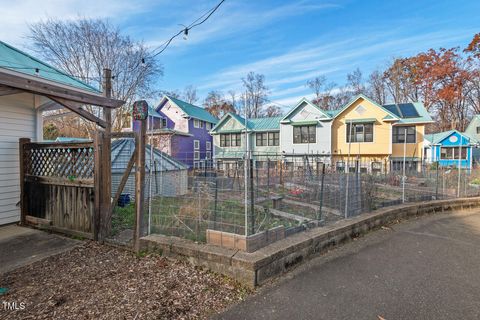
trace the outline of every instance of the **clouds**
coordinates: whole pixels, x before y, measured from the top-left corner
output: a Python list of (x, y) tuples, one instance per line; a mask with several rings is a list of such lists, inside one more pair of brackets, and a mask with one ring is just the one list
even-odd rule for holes
[(133, 14), (142, 12), (148, 8), (151, 1), (139, 0), (141, 1), (119, 0), (112, 1), (92, 0), (47, 0), (43, 1), (33, 0), (12, 1), (8, 0), (0, 0), (0, 6), (2, 9), (2, 28), (0, 28), (0, 39), (14, 45), (22, 47), (24, 43), (24, 37), (28, 31), (28, 25), (50, 17), (66, 19), (76, 19), (80, 17), (117, 19), (126, 13)]

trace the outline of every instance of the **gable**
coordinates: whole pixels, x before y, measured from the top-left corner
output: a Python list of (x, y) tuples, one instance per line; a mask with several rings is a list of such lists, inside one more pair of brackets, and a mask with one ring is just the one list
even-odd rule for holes
[(379, 106), (369, 100), (362, 97), (359, 97), (343, 109), (336, 115), (336, 119), (341, 119), (356, 120), (360, 121), (363, 119), (370, 119), (368, 120), (374, 119), (379, 122), (388, 116), (391, 116), (391, 114)]
[(240, 131), (244, 129), (244, 124), (241, 123), (236, 119), (230, 115), (228, 115), (224, 120), (219, 123), (219, 126), (215, 128), (215, 131), (221, 133), (219, 132), (223, 132)]
[(325, 112), (305, 98), (302, 98), (298, 104), (286, 114), (280, 122), (286, 123), (290, 121), (301, 121), (330, 119), (330, 116)]
[(477, 133), (477, 127), (480, 127), (480, 115), (475, 115), (470, 122), (465, 131), (465, 133), (466, 133), (471, 136), (480, 136), (480, 133)]
[(306, 102), (302, 102), (300, 106), (295, 109), (288, 117), (289, 120), (294, 122), (301, 121), (315, 120), (324, 119), (326, 118), (324, 113), (322, 112), (317, 108), (310, 104)]

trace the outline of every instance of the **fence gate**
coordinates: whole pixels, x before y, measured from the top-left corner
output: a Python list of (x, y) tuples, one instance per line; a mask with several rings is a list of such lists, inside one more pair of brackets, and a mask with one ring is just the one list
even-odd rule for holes
[(95, 160), (96, 154), (93, 142), (77, 143), (33, 143), (26, 139), (20, 139), (20, 170), (22, 223), (68, 234), (90, 238), (94, 238), (95, 222)]

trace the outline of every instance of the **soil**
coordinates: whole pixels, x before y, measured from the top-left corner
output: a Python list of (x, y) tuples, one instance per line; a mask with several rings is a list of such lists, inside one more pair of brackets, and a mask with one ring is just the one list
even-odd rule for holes
[[(8, 293), (0, 296), (0, 319), (180, 319), (202, 319), (223, 310), (229, 305), (245, 298), (251, 292), (232, 280), (181, 261), (173, 261), (154, 254), (138, 256), (121, 249), (86, 241), (84, 244), (69, 251), (15, 270), (0, 276), (0, 287), (8, 288)], [(18, 308), (24, 303), (24, 310), (5, 310), (4, 302), (15, 302)]]

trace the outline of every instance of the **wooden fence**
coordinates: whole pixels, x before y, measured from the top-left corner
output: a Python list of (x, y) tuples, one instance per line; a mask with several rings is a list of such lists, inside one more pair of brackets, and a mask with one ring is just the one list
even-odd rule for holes
[(99, 193), (95, 192), (96, 158), (100, 156), (96, 151), (93, 142), (77, 143), (33, 143), (28, 139), (20, 139), (20, 168), (22, 223), (68, 234), (91, 238), (95, 238), (96, 226), (96, 204)]

